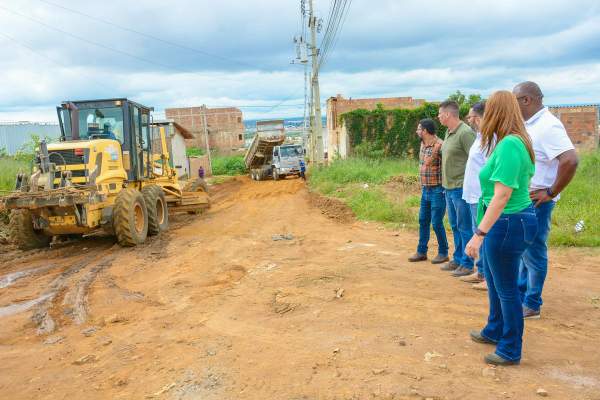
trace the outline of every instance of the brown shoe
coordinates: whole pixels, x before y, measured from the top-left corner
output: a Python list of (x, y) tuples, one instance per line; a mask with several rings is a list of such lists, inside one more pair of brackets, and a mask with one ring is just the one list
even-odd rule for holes
[(465, 276), (461, 277), (460, 280), (464, 282), (471, 283), (479, 283), (483, 281), (484, 279), (480, 276), (478, 272), (473, 272), (472, 274)]
[(417, 252), (408, 258), (408, 261), (411, 262), (416, 262), (423, 261), (427, 260), (427, 256), (426, 254), (422, 254)]
[(452, 260), (440, 267), (440, 270), (445, 271), (453, 271), (459, 267), (459, 265), (457, 264)]
[(469, 269), (465, 267), (460, 266), (454, 270), (451, 274), (454, 277), (460, 277), (467, 276), (471, 274), (472, 274), (472, 269)]
[(431, 263), (434, 264), (439, 264), (450, 261), (449, 260), (449, 257), (446, 255), (442, 255), (438, 254), (435, 258), (431, 260)]
[(483, 291), (487, 291), (488, 290), (487, 286), (487, 282), (484, 280), (476, 284), (472, 285), (472, 289)]

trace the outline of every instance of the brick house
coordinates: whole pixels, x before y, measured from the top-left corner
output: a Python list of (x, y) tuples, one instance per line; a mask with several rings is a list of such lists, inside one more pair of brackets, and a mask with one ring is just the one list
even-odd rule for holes
[(599, 124), (600, 108), (598, 104), (568, 104), (566, 105), (556, 105), (548, 107), (550, 111), (562, 121), (568, 134), (577, 150), (582, 151), (596, 150), (599, 146)]
[(244, 143), (244, 128), (242, 112), (240, 109), (232, 107), (222, 108), (209, 108), (203, 106), (199, 107), (169, 108), (165, 110), (166, 118), (172, 120), (186, 129), (195, 137), (185, 141), (188, 147), (198, 147), (206, 150), (206, 141), (203, 118), (205, 115), (210, 148), (224, 154), (232, 153), (243, 147)]
[(380, 103), (386, 109), (395, 109), (399, 108), (412, 109), (423, 105), (426, 101), (422, 99), (414, 99), (411, 97), (400, 97), (386, 98), (346, 99), (339, 94), (335, 97), (330, 97), (327, 101), (326, 107), (327, 111), (326, 117), (328, 137), (328, 152), (329, 158), (337, 157), (346, 158), (351, 151), (349, 138), (345, 126), (339, 123), (339, 118), (341, 114), (358, 109), (375, 110)]

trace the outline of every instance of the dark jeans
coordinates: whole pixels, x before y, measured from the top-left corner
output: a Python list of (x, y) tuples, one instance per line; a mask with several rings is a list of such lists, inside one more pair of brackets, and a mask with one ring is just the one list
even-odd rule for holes
[(481, 332), (483, 336), (497, 343), (496, 354), (508, 360), (517, 361), (521, 359), (523, 329), (524, 325), (523, 321), (522, 306), (518, 284), (519, 268), (523, 254), (528, 246), (533, 242), (537, 231), (537, 220), (533, 206), (514, 214), (502, 214), (487, 234), (483, 242), (485, 261), (484, 265), (486, 269), (485, 276), (488, 288), (489, 304), (489, 315), (487, 325)]
[(417, 252), (421, 254), (427, 254), (428, 244), (430, 237), (430, 225), (432, 226), (437, 238), (438, 246), (438, 255), (447, 256), (448, 252), (448, 244), (445, 229), (443, 223), (443, 219), (446, 207), (446, 202), (444, 196), (444, 189), (440, 186), (423, 186), (420, 205), (419, 220), (419, 240)]
[[(479, 258), (476, 264), (477, 268), (478, 276), (483, 277), (485, 273), (485, 269), (483, 264), (484, 262), (483, 249), (482, 245), (479, 252)], [(477, 216), (478, 204), (476, 203), (474, 204), (469, 204), (471, 212), (472, 220), (472, 228), (474, 234), (478, 226), (477, 221)]]
[(471, 238), (473, 233), (472, 228), (470, 207), (462, 198), (462, 188), (445, 189), (448, 212), (448, 217), (453, 233), (455, 250), (453, 255), (453, 259), (455, 263), (469, 269), (473, 269), (473, 260), (465, 254), (465, 247)]
[(539, 205), (535, 210), (537, 218), (538, 228), (537, 233), (531, 245), (525, 252), (523, 256), (520, 271), (519, 287), (521, 291), (521, 298), (525, 306), (531, 309), (538, 311), (543, 303), (541, 298), (543, 287), (547, 273), (548, 266), (547, 245), (547, 240), (550, 232), (552, 211), (555, 205), (555, 201), (550, 201)]

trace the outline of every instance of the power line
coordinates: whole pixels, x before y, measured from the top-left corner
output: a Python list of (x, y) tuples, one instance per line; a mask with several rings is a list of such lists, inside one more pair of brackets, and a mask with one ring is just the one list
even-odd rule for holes
[(186, 45), (184, 45), (158, 37), (153, 35), (120, 25), (74, 9), (45, 0), (37, 0), (43, 3), (62, 9), (75, 14), (83, 16), (88, 18), (128, 32), (132, 33), (175, 47), (224, 61), (252, 68), (256, 68), (256, 66), (251, 64), (210, 53), (200, 49)]
[[(23, 42), (19, 41), (13, 37), (5, 33), (1, 32), (0, 31), (0, 35), (12, 42), (28, 50), (34, 54), (47, 60), (59, 66), (64, 68), (69, 69), (70, 67), (42, 53), (37, 51), (32, 47)], [(105, 89), (107, 83), (98, 81), (98, 80), (90, 74), (90, 80), (96, 84), (98, 88)]]
[[(0, 5), (0, 9), (25, 19), (29, 20), (47, 28), (61, 33), (65, 35), (106, 50), (114, 52), (148, 64), (160, 67), (167, 70), (172, 69), (184, 73), (191, 73), (199, 75), (197, 72), (183, 69), (178, 67), (165, 64), (132, 54), (128, 52), (105, 45), (104, 44), (92, 41), (59, 28), (47, 24), (40, 20), (18, 12)], [(232, 81), (239, 83), (239, 81), (237, 80), (225, 77), (221, 77), (218, 79)]]

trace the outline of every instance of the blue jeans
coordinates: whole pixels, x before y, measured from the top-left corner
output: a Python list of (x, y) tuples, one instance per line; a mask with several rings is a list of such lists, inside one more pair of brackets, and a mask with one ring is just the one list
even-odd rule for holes
[(537, 230), (537, 219), (533, 207), (529, 207), (519, 213), (511, 214), (502, 214), (487, 234), (483, 242), (485, 261), (484, 265), (486, 269), (485, 278), (487, 282), (489, 301), (489, 315), (486, 327), (481, 331), (481, 335), (497, 343), (496, 354), (507, 360), (516, 361), (521, 359), (523, 329), (524, 325), (523, 321), (522, 306), (518, 284), (519, 269), (522, 255), (535, 238)]
[(550, 201), (539, 205), (539, 207), (535, 207), (535, 212), (537, 217), (538, 227), (537, 234), (531, 246), (525, 252), (523, 256), (520, 271), (519, 287), (521, 291), (521, 298), (524, 305), (528, 308), (539, 311), (543, 302), (541, 296), (548, 268), (547, 241), (550, 232), (551, 222), (551, 215), (556, 202)]
[(421, 254), (427, 254), (428, 244), (430, 236), (430, 224), (432, 226), (437, 238), (438, 246), (438, 254), (444, 256), (448, 256), (448, 244), (445, 229), (443, 223), (443, 218), (445, 213), (446, 205), (443, 188), (440, 186), (423, 186), (420, 205), (419, 220), (419, 240), (417, 252)]
[(462, 198), (462, 188), (455, 189), (446, 189), (446, 199), (448, 210), (448, 217), (453, 233), (455, 250), (453, 256), (453, 261), (457, 264), (469, 269), (473, 269), (473, 260), (465, 254), (465, 247), (473, 235), (472, 228), (470, 207)]
[[(473, 204), (469, 204), (472, 218), (472, 228), (474, 234), (478, 226), (477, 221), (477, 216), (478, 204), (477, 203)], [(485, 273), (484, 271), (485, 269), (483, 264), (484, 262), (483, 249), (482, 245), (479, 252), (479, 258), (476, 264), (479, 277), (483, 277)]]

